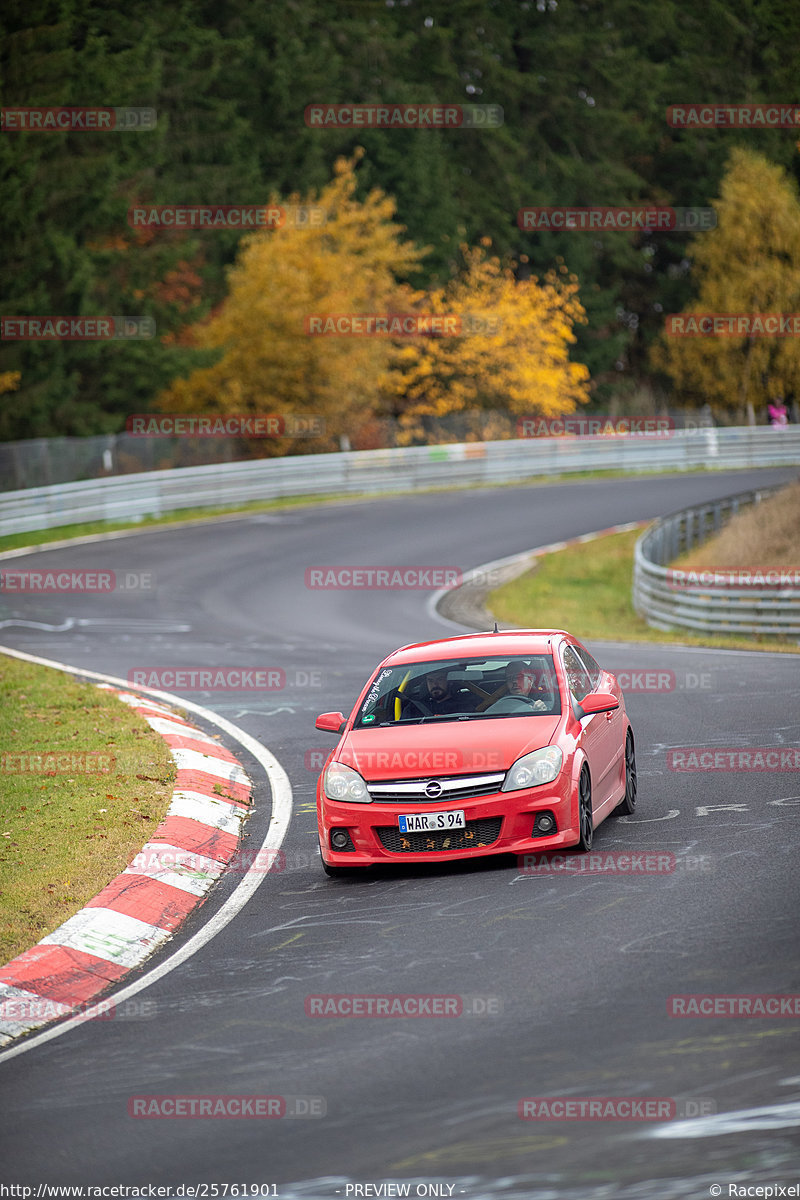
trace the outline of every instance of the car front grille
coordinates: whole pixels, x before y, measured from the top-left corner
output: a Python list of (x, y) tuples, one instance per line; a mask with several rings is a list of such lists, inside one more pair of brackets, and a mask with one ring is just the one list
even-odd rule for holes
[(465, 829), (422, 833), (401, 833), (396, 826), (376, 826), (376, 832), (384, 848), (393, 853), (420, 853), (428, 851), (466, 850), (489, 846), (499, 838), (503, 817), (493, 817), (477, 820), (467, 821)]
[[(453, 801), (481, 797), (499, 792), (505, 777), (505, 771), (468, 776), (444, 777), (428, 776), (422, 779), (381, 781), (367, 784), (368, 790), (373, 801), (395, 803), (431, 803), (440, 804)], [(426, 786), (433, 782), (439, 783), (441, 790), (438, 795), (426, 795)]]

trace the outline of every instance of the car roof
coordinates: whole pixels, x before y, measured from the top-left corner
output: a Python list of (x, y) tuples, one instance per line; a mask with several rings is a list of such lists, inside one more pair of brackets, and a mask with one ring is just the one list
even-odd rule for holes
[(521, 629), (517, 630), (503, 630), (496, 633), (482, 633), (468, 634), (407, 645), (388, 656), (381, 665), (397, 665), (443, 659), (464, 659), (497, 656), (515, 657), (539, 654), (551, 653), (557, 643), (564, 638), (571, 642), (577, 640), (564, 630), (552, 629)]

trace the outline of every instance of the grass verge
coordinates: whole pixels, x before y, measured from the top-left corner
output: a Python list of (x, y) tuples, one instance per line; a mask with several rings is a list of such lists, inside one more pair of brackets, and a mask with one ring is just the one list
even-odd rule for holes
[(79, 910), (127, 865), (151, 834), (170, 804), (176, 768), (166, 743), (137, 714), (111, 694), (52, 669), (0, 656), (0, 964), (18, 955)]
[(670, 633), (651, 628), (633, 609), (631, 597), (634, 545), (642, 530), (608, 535), (588, 543), (575, 545), (542, 557), (537, 567), (488, 594), (486, 604), (498, 620), (521, 627), (566, 629), (582, 640), (615, 640), (688, 645), (715, 648), (800, 652), (797, 642), (763, 636), (697, 635), (681, 632)]

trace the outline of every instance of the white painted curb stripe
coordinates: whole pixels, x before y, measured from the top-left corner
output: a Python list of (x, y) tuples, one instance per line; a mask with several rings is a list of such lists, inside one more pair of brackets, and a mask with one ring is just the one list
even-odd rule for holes
[(140, 964), (152, 951), (171, 937), (173, 931), (164, 929), (117, 911), (98, 907), (83, 909), (63, 923), (57, 930), (41, 939), (37, 945), (49, 944), (77, 950), (127, 968), (132, 968)]
[[(272, 815), (269, 827), (250, 867), (232, 893), (205, 925), (182, 946), (161, 963), (128, 985), (113, 993), (114, 1003), (123, 1002), (166, 975), (193, 956), (231, 922), (255, 893), (269, 871), (264, 869), (264, 862), (280, 862), (278, 852), (287, 833), (292, 813), (292, 791), (287, 774), (273, 754), (256, 739), (229, 721), (203, 706), (170, 693), (142, 687), (142, 696), (151, 696), (189, 712), (194, 712), (207, 722), (216, 726), (240, 743), (261, 765), (268, 777), (272, 793)], [(8, 647), (0, 646), (0, 653), (28, 662), (61, 670), (69, 674), (95, 680), (118, 689), (127, 689), (130, 684), (120, 678), (36, 656)], [(1, 1053), (0, 1063), (62, 1035), (86, 1019), (82, 1014), (71, 1018)]]
[(201, 897), (227, 869), (225, 864), (201, 854), (162, 842), (149, 842), (137, 854), (123, 873), (143, 876)]
[(168, 708), (153, 702), (143, 700), (142, 696), (126, 691), (121, 691), (109, 684), (102, 683), (97, 686), (108, 691), (113, 691), (122, 702), (134, 708), (145, 708), (150, 711), (161, 713), (166, 718), (180, 723), (183, 719), (179, 717)]
[(0, 1041), (8, 1040), (40, 1025), (44, 1019), (50, 1020), (68, 1014), (74, 1010), (72, 1006), (58, 1001), (54, 1001), (0, 981)]
[(179, 770), (200, 771), (230, 783), (235, 783), (249, 786), (249, 780), (239, 764), (235, 763), (193, 750), (177, 748), (172, 748), (171, 753)]
[(144, 715), (144, 718), (154, 731), (167, 736), (178, 736), (215, 746), (219, 745), (214, 738), (187, 724), (180, 723), (176, 720)]
[(233, 806), (223, 801), (218, 801), (210, 797), (179, 791), (174, 793), (167, 815), (187, 818), (231, 834), (238, 838), (243, 822), (243, 811), (233, 811)]

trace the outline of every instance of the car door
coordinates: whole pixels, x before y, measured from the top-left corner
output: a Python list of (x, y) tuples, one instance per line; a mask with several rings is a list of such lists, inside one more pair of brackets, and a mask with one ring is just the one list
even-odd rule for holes
[[(615, 781), (613, 773), (614, 759), (614, 749), (610, 727), (606, 713), (595, 713), (583, 717), (580, 722), (582, 728), (580, 743), (587, 757), (592, 781), (592, 808), (596, 812), (613, 794)], [(578, 705), (593, 688), (589, 672), (573, 646), (566, 645), (563, 652), (563, 663), (568, 684), (572, 697)]]
[[(617, 793), (624, 788), (625, 780), (624, 740), (625, 724), (622, 704), (616, 709), (603, 715), (606, 720), (606, 728), (610, 738), (611, 769), (609, 793)], [(607, 691), (621, 698), (621, 689), (615, 676), (610, 672), (602, 668), (583, 645), (579, 644), (574, 647), (587, 669), (594, 691)]]

